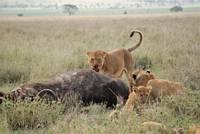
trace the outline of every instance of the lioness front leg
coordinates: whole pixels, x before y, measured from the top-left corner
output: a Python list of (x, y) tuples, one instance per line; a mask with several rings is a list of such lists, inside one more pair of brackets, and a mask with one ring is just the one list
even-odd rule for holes
[(129, 92), (131, 93), (134, 85), (135, 85), (134, 81), (132, 77), (132, 73), (129, 73), (129, 72), (125, 70), (125, 72), (129, 85)]

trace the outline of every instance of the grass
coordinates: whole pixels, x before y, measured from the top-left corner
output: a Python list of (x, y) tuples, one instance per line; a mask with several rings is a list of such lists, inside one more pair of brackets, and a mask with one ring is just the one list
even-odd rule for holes
[[(40, 134), (67, 133), (142, 133), (140, 125), (143, 121), (153, 120), (164, 123), (168, 128), (169, 132), (171, 128), (178, 127), (182, 127), (186, 130), (192, 124), (199, 124), (200, 118), (199, 105), (200, 87), (199, 83), (200, 77), (200, 57), (199, 53), (200, 49), (200, 29), (199, 25), (200, 19), (200, 13), (193, 14), (173, 13), (175, 14), (133, 15), (121, 16), (81, 17), (77, 16), (65, 17), (24, 17), (20, 18), (16, 17), (0, 17), (0, 90), (8, 92), (14, 87), (27, 82), (33, 82), (43, 80), (65, 71), (77, 68), (88, 68), (86, 53), (87, 51), (99, 49), (107, 51), (119, 48), (128, 48), (138, 41), (138, 36), (128, 39), (131, 29), (137, 29), (143, 32), (144, 36), (144, 40), (141, 46), (132, 53), (135, 58), (136, 66), (150, 66), (152, 71), (160, 78), (169, 79), (169, 80), (182, 82), (186, 88), (186, 93), (183, 97), (167, 98), (161, 103), (139, 108), (140, 115), (136, 109), (129, 115), (124, 115), (117, 120), (112, 121), (108, 118), (110, 111), (103, 106), (96, 105), (92, 105), (88, 107), (78, 107), (61, 115), (55, 113), (51, 106), (47, 109), (31, 103), (30, 106), (24, 102), (15, 105), (21, 110), (32, 110), (31, 106), (35, 106), (36, 112), (40, 110), (44, 112), (36, 114), (32, 119), (40, 119), (38, 124), (47, 121), (47, 126), (38, 129), (34, 128), (27, 128), (22, 125), (25, 129), (13, 130), (9, 128), (10, 123), (7, 119), (12, 117), (10, 113), (17, 113), (17, 107), (9, 111), (2, 104), (0, 107), (0, 133), (13, 133), (11, 134), (23, 133)], [(18, 114), (11, 114), (15, 117), (13, 121), (15, 125), (28, 116), (18, 116)], [(52, 120), (46, 115), (55, 115), (57, 120)]]

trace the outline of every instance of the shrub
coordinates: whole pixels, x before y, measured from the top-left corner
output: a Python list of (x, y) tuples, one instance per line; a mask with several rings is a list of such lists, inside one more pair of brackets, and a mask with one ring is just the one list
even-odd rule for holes
[(135, 66), (135, 68), (151, 68), (152, 66), (152, 61), (148, 56), (145, 56), (141, 57), (136, 57)]
[(16, 70), (18, 69), (12, 70), (8, 68), (9, 69), (4, 69), (6, 70), (2, 69), (0, 72), (0, 82), (3, 83), (13, 83), (21, 81), (24, 82), (22, 81), (27, 81), (29, 78), (29, 71), (25, 70)]
[(24, 16), (23, 13), (19, 13), (16, 15), (20, 17)]
[(126, 15), (127, 13), (127, 11), (124, 11), (123, 14)]
[(175, 6), (171, 8), (170, 7), (170, 12), (182, 12), (183, 10), (184, 9), (180, 6)]
[(19, 101), (15, 103), (7, 102), (5, 104), (5, 108), (6, 118), (8, 125), (8, 126), (11, 130), (24, 129), (32, 129), (37, 128), (44, 127), (53, 123), (57, 120), (61, 110), (61, 104), (54, 103), (50, 104), (44, 103), (40, 101), (36, 101), (30, 102), (27, 100), (25, 101)]

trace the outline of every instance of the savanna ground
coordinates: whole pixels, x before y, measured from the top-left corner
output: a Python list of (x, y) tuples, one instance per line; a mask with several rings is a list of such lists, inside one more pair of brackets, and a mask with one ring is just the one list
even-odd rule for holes
[(60, 73), (77, 68), (88, 68), (87, 61), (86, 52), (90, 50), (102, 49), (107, 51), (119, 48), (128, 48), (138, 41), (138, 37), (134, 36), (132, 40), (127, 38), (133, 28), (142, 31), (144, 35), (144, 40), (141, 46), (132, 53), (137, 67), (144, 66), (150, 67), (157, 77), (174, 81), (182, 82), (186, 89), (186, 94), (178, 97), (170, 97), (164, 98), (162, 102), (151, 105), (140, 106), (130, 114), (126, 115), (122, 115), (119, 119), (112, 121), (108, 118), (110, 111), (102, 105), (91, 105), (88, 107), (79, 107), (79, 105), (70, 108), (62, 115), (62, 104), (52, 104), (51, 106), (37, 102), (18, 102), (15, 106), (10, 102), (0, 105), (0, 133), (5, 134), (11, 133), (15, 134), (28, 133), (34, 134), (77, 133), (109, 133), (113, 134), (120, 133), (134, 133), (132, 134), (142, 133), (140, 125), (142, 122), (150, 120), (160, 122), (166, 125), (169, 133), (171, 128), (183, 127), (186, 131), (191, 124), (200, 124), (200, 53), (200, 13), (182, 13), (178, 14), (168, 14), (140, 15), (84, 17), (75, 16), (67, 17), (0, 17), (0, 90), (7, 92), (23, 83), (41, 81)]

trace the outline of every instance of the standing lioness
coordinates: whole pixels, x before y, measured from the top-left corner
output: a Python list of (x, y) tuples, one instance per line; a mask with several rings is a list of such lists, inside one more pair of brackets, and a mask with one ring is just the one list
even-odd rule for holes
[(115, 77), (121, 77), (124, 71), (126, 74), (126, 76), (129, 82), (130, 87), (130, 91), (132, 89), (133, 81), (132, 75), (133, 69), (133, 61), (131, 53), (134, 50), (138, 47), (139, 47), (142, 42), (143, 38), (143, 36), (141, 32), (137, 31), (132, 31), (130, 35), (130, 39), (134, 34), (134, 33), (138, 33), (140, 35), (140, 39), (138, 43), (134, 46), (130, 48), (126, 49), (118, 49), (113, 51), (107, 52), (100, 50), (95, 51), (87, 52), (87, 55), (89, 59), (89, 63), (92, 69), (98, 72), (100, 71), (101, 72), (107, 75)]

